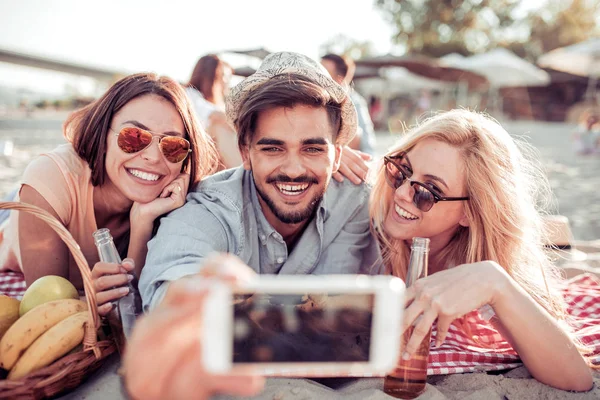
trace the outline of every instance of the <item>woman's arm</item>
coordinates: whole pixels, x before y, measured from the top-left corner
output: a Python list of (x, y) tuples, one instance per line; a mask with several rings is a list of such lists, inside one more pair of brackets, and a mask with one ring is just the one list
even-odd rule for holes
[(189, 174), (182, 173), (164, 188), (161, 194), (157, 199), (145, 204), (134, 203), (129, 213), (130, 225), (130, 232), (127, 258), (119, 265), (99, 262), (93, 268), (92, 275), (97, 296), (97, 302), (99, 313), (104, 316), (112, 309), (112, 302), (129, 293), (126, 284), (135, 278), (139, 279), (147, 257), (147, 243), (151, 238), (155, 220), (161, 216), (176, 208), (181, 207), (184, 203), (189, 184)]
[(184, 205), (190, 182), (190, 174), (182, 173), (165, 187), (160, 196), (156, 199), (146, 204), (134, 203), (130, 212), (130, 240), (128, 250), (128, 258), (133, 259), (135, 266), (135, 276), (139, 279), (143, 267), (147, 256), (147, 244), (151, 238), (155, 220), (161, 216)]
[(353, 150), (348, 146), (344, 146), (342, 150), (341, 160), (339, 170), (333, 173), (332, 177), (336, 180), (340, 182), (344, 181), (344, 177), (348, 179), (355, 184), (361, 184), (364, 180), (365, 182), (369, 171), (369, 164), (366, 162), (372, 160), (371, 155), (362, 152), (358, 150)]
[[(69, 279), (69, 250), (63, 241), (46, 222), (29, 213), (21, 212), (18, 216), (19, 245), (23, 272), (28, 286), (40, 277), (47, 275), (56, 275)], [(30, 185), (23, 185), (20, 194), (20, 201), (36, 206), (47, 211), (60, 221), (59, 216), (44, 197)]]
[(436, 319), (437, 323), (436, 346), (441, 345), (452, 321), (488, 303), (493, 308), (498, 320), (496, 324), (501, 332), (517, 352), (532, 375), (541, 382), (560, 389), (583, 391), (589, 390), (593, 383), (590, 369), (570, 338), (551, 315), (547, 312), (495, 262), (485, 261), (476, 263), (465, 264), (433, 274), (417, 281), (406, 291), (406, 308), (403, 320), (403, 330), (414, 324), (415, 328), (405, 348), (404, 359), (408, 359), (416, 350)]
[(497, 316), (491, 320), (497, 329), (512, 345), (533, 377), (542, 382), (554, 387), (565, 390), (585, 391), (592, 388), (593, 382), (591, 370), (569, 336), (553, 317), (542, 307), (522, 288), (507, 275), (503, 279), (499, 279), (492, 306)]
[(145, 263), (147, 252), (147, 244), (151, 238), (154, 224), (154, 220), (139, 218), (135, 223), (134, 221), (135, 217), (132, 212), (132, 217), (130, 223), (131, 228), (130, 231), (130, 241), (128, 249), (127, 257), (133, 259), (135, 267), (134, 273), (137, 279), (139, 279), (142, 267)]

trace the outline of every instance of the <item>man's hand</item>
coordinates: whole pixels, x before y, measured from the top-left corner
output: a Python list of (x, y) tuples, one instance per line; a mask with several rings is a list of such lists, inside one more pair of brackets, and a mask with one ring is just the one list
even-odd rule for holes
[(204, 302), (210, 289), (207, 278), (222, 279), (234, 285), (242, 279), (251, 279), (254, 273), (236, 257), (227, 255), (214, 257), (206, 263), (198, 275), (187, 277), (171, 283), (162, 303), (156, 308), (137, 322), (127, 347), (123, 362), (127, 392), (132, 398), (150, 400), (157, 399), (205, 399), (216, 393), (243, 396), (252, 396), (261, 391), (264, 384), (264, 378), (255, 376), (242, 376), (212, 375), (204, 371), (202, 363), (202, 312)]

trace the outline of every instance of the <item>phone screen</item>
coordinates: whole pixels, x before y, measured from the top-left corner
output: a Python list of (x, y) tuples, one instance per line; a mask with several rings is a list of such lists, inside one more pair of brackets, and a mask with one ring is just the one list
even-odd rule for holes
[(253, 294), (237, 294), (234, 299), (233, 334), (233, 363), (281, 363), (350, 362), (368, 362), (370, 358), (370, 347), (373, 318), (374, 294), (313, 293), (293, 295), (276, 295), (260, 293)]

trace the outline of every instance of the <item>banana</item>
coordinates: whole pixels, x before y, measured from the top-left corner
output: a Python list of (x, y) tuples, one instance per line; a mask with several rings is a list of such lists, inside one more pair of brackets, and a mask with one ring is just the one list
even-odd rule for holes
[(55, 325), (69, 316), (82, 311), (87, 310), (87, 304), (83, 301), (72, 299), (64, 299), (47, 302), (36, 307), (24, 315), (12, 324), (0, 341), (0, 367), (10, 370), (21, 355), (38, 337)]
[(70, 316), (49, 329), (37, 339), (31, 345), (22, 355), (10, 371), (7, 380), (17, 380), (28, 374), (46, 366), (66, 354), (72, 349), (82, 342), (85, 329), (84, 325), (88, 321), (89, 315), (87, 310)]
[(0, 295), (0, 340), (5, 333), (19, 317), (19, 311), (20, 301), (9, 297), (4, 295)]

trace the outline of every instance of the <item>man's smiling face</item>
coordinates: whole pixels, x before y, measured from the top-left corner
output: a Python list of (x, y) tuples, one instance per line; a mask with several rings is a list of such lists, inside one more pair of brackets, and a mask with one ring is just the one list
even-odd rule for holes
[(323, 196), (333, 173), (339, 166), (341, 147), (333, 144), (334, 133), (326, 110), (321, 107), (312, 107), (304, 105), (297, 105), (291, 108), (280, 107), (264, 111), (258, 115), (255, 132), (250, 143), (242, 149), (244, 167), (252, 172), (262, 209), (269, 223), (276, 228), (280, 224), (300, 224), (310, 219)]

